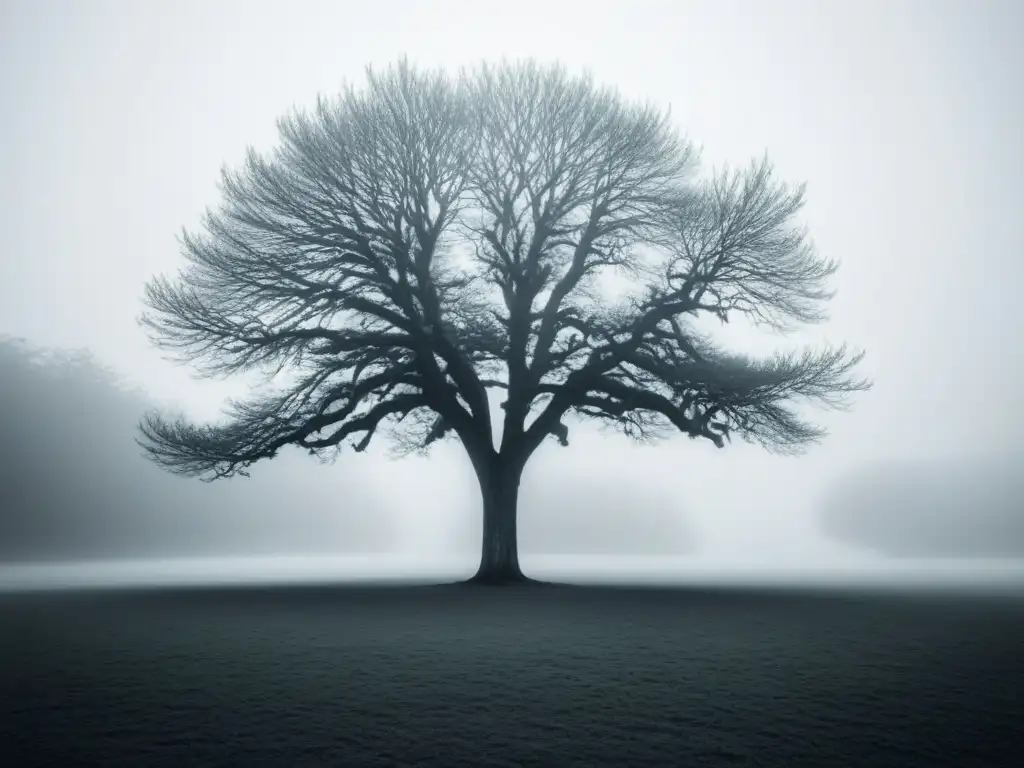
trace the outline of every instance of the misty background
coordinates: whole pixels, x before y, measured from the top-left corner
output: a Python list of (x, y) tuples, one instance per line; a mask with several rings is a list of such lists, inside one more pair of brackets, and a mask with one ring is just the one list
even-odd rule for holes
[(1024, 170), (1022, 89), (1024, 9), (1010, 0), (833, 2), (633, 2), (627, 7), (532, 1), (485, 7), (469, 2), (203, 2), (9, 1), (0, 4), (0, 59), (2, 68), (0, 329), (0, 562), (266, 555), (379, 557), (394, 563), (430, 560), (471, 573), (479, 553), (480, 509), (476, 481), (459, 445), (442, 443), (426, 458), (391, 459), (385, 442), (326, 466), (296, 451), (253, 467), (252, 477), (210, 484), (169, 476), (145, 462), (133, 441), (135, 423), (150, 406), (180, 409), (195, 419), (216, 418), (226, 397), (245, 394), (248, 380), (203, 381), (161, 359), (136, 323), (145, 281), (182, 265), (175, 237), (216, 203), (220, 167), (239, 164), (248, 145), (267, 151), (277, 142), (275, 119), (362, 78), (365, 65), (386, 66), (404, 55), (419, 66), (457, 67), (503, 56), (559, 60), (633, 97), (671, 108), (677, 126), (703, 148), (704, 172), (767, 152), (783, 180), (809, 183), (804, 218), (821, 252), (842, 262), (828, 324), (784, 339), (729, 324), (718, 336), (739, 351), (767, 353), (778, 346), (845, 340), (868, 351), (862, 371), (876, 382), (849, 413), (820, 413), (832, 434), (804, 457), (778, 457), (742, 443), (719, 450), (681, 436), (648, 448), (586, 426), (573, 426), (568, 450), (548, 441), (526, 468), (520, 503), (520, 547), (524, 567), (567, 568), (581, 556), (715, 561), (727, 567), (832, 568), (889, 557), (973, 560), (1024, 556), (1022, 301)]

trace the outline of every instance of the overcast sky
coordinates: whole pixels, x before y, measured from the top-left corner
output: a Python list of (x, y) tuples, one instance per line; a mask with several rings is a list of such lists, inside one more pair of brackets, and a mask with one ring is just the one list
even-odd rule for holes
[[(815, 528), (816, 504), (832, 482), (868, 464), (961, 456), (1021, 447), (1024, 366), (1021, 361), (1024, 151), (1022, 97), (1024, 6), (1017, 2), (964, 1), (584, 2), (284, 2), (4, 0), (0, 26), (3, 120), (0, 124), (3, 255), (0, 259), (0, 331), (40, 344), (88, 348), (158, 400), (179, 405), (198, 418), (215, 417), (225, 395), (243, 393), (238, 384), (201, 382), (159, 358), (136, 323), (144, 281), (181, 265), (175, 236), (215, 203), (221, 165), (237, 165), (249, 144), (264, 150), (276, 141), (275, 118), (362, 77), (366, 64), (385, 65), (405, 55), (418, 64), (452, 67), (505, 56), (559, 60), (633, 96), (669, 107), (680, 128), (702, 147), (706, 167), (743, 163), (767, 150), (782, 178), (809, 183), (805, 218), (822, 253), (842, 261), (830, 321), (800, 339), (847, 341), (869, 352), (863, 370), (877, 382), (849, 414), (825, 414), (832, 436), (802, 459), (777, 458), (744, 444), (722, 450), (680, 437), (653, 449), (577, 431), (569, 451), (545, 444), (525, 474), (527, 488), (564, 467), (570, 477), (645, 484), (644, 504), (680, 510), (703, 549), (726, 556), (823, 557), (832, 550)], [(395, 508), (409, 509), (407, 524), (428, 538), (479, 513), (472, 473), (454, 445), (445, 445), (430, 458), (392, 462), (381, 445), (373, 455), (349, 456)], [(744, 350), (769, 350), (788, 341), (731, 330), (725, 338)]]

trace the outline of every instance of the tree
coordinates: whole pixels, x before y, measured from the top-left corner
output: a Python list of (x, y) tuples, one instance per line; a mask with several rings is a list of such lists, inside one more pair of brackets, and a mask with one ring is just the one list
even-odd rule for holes
[[(362, 452), (385, 425), (401, 450), (423, 450), (444, 437), (462, 441), (479, 480), (483, 503), (483, 542), (477, 582), (521, 581), (516, 539), (517, 493), (524, 465), (548, 436), (568, 446), (568, 415), (596, 418), (637, 439), (651, 440), (676, 431), (722, 446), (734, 434), (777, 451), (796, 451), (825, 434), (795, 410), (801, 400), (838, 408), (869, 383), (852, 375), (861, 357), (842, 347), (782, 354), (764, 360), (725, 353), (695, 323), (702, 314), (725, 322), (739, 316), (780, 331), (822, 320), (836, 263), (820, 258), (796, 220), (805, 192), (776, 181), (768, 160), (703, 180), (696, 179), (696, 152), (657, 108), (627, 102), (583, 76), (529, 62), (478, 67), (455, 78), (402, 63), (383, 72), (368, 71), (368, 84), (279, 120), (281, 146), (267, 156), (250, 149), (242, 169), (222, 171), (222, 205), (204, 216), (202, 234), (183, 233), (182, 247), (189, 264), (174, 281), (159, 277), (147, 286), (144, 323), (160, 346), (212, 376), (255, 370), (292, 376), (286, 385), (230, 405), (223, 423), (199, 425), (150, 413), (141, 424), (141, 444), (152, 458), (170, 471), (210, 479), (230, 476), (292, 444), (329, 459), (347, 443)], [(502, 425), (492, 418), (488, 394), (504, 389)], [(615, 276), (629, 290), (615, 297), (602, 290), (602, 281)]]

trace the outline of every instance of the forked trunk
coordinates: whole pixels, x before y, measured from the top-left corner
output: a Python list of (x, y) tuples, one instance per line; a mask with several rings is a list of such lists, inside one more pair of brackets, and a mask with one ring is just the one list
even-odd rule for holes
[(471, 581), (483, 584), (505, 584), (528, 581), (519, 567), (517, 543), (517, 505), (521, 468), (504, 464), (495, 459), (487, 465), (478, 467), (477, 472), (480, 482), (483, 506), (483, 527), (481, 561), (477, 572)]

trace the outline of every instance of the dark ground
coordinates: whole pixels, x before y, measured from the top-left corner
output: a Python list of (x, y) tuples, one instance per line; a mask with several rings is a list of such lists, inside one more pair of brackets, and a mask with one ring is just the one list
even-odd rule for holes
[(553, 766), (856, 766), (913, 768), (1024, 765), (1015, 752), (1024, 748), (1024, 598), (1008, 596), (678, 589), (405, 587), (401, 588), (303, 588), (36, 594), (0, 597), (0, 765), (107, 766)]

